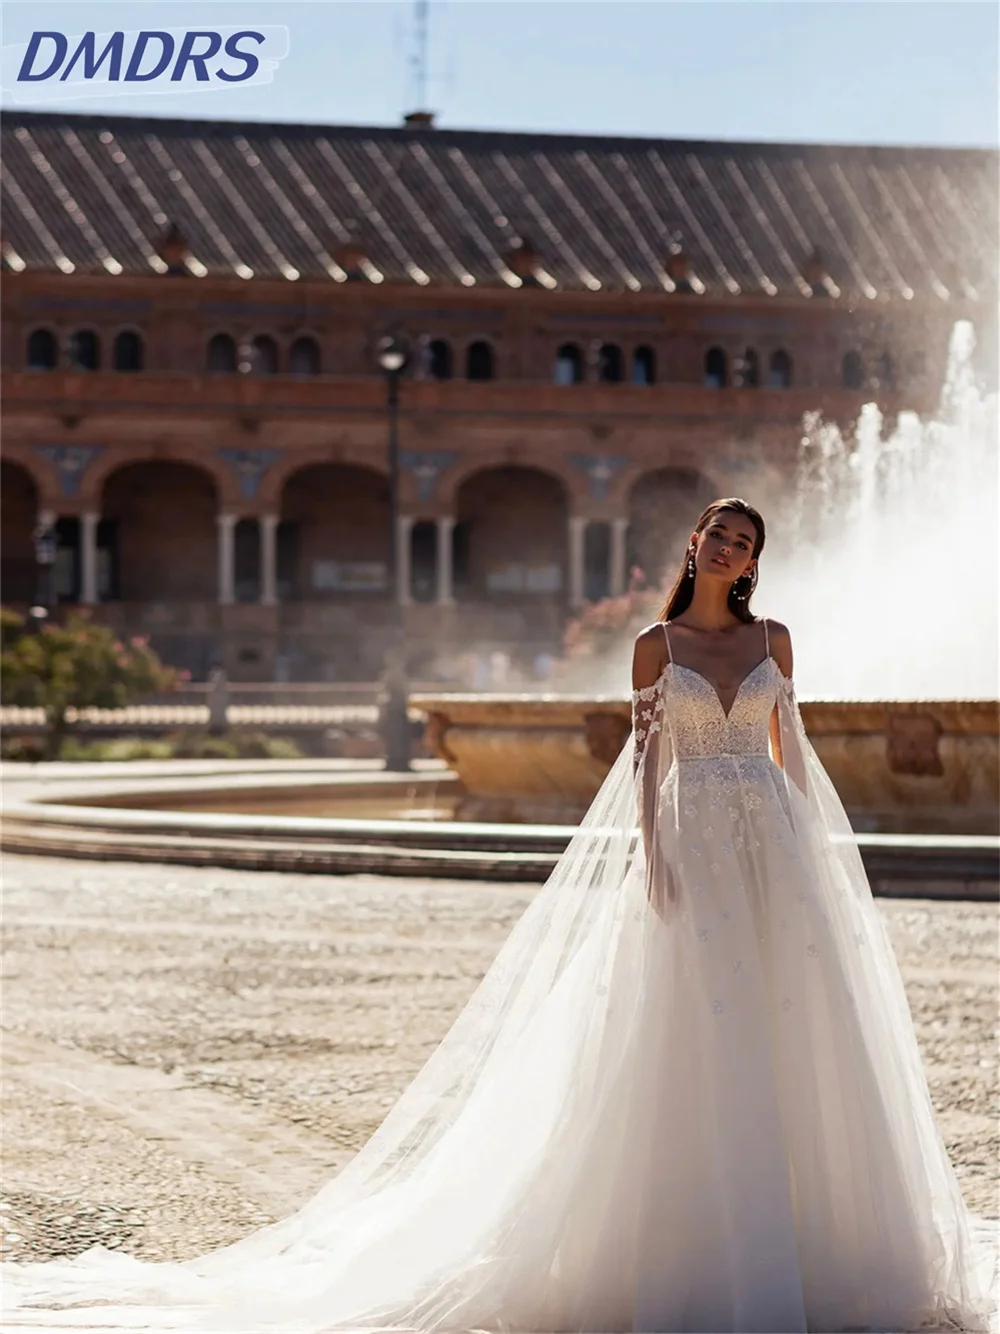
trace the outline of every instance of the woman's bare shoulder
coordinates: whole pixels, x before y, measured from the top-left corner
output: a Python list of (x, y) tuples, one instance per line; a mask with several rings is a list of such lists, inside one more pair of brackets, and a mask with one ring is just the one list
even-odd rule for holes
[(668, 661), (667, 642), (662, 623), (656, 622), (646, 628), (638, 634), (635, 641), (633, 657), (633, 688), (647, 687), (656, 681)]
[(659, 661), (661, 666), (666, 664), (670, 657), (668, 640), (664, 630), (664, 623), (657, 621), (640, 631), (635, 640), (635, 655)]
[(646, 642), (650, 643), (657, 642), (661, 645), (666, 646), (666, 638), (664, 634), (664, 627), (663, 622), (657, 621), (640, 631), (636, 638), (636, 644)]

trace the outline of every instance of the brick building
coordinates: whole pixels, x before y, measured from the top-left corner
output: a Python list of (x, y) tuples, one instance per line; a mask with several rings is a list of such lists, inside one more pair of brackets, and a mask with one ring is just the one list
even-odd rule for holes
[(527, 655), (555, 644), (568, 609), (623, 587), (631, 563), (653, 572), (674, 554), (705, 500), (790, 474), (806, 411), (849, 425), (863, 403), (934, 410), (953, 322), (970, 317), (978, 328), (983, 370), (996, 362), (997, 154), (985, 151), (705, 143), (441, 130), (421, 115), (396, 130), (8, 112), (3, 126), (2, 596), (16, 606), (37, 596), (32, 534), (40, 520), (58, 531), (55, 588), (60, 604), (83, 603), (126, 633), (148, 633), (167, 658), (201, 676), (220, 660), (234, 679), (360, 679), (377, 672), (390, 623), (386, 388), (371, 355), (378, 336), (401, 330), (415, 349), (400, 408), (402, 490), (397, 549), (414, 670), (429, 676), (435, 655), (475, 646)]

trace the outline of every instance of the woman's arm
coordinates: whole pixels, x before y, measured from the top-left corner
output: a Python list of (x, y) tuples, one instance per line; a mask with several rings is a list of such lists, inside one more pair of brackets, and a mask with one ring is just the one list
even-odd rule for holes
[[(768, 619), (768, 632), (771, 653), (785, 677), (791, 680), (793, 673), (793, 654), (790, 633), (784, 624)], [(780, 767), (784, 767), (784, 762), (781, 744), (778, 708), (776, 703), (769, 719), (769, 731), (773, 760)]]
[[(647, 691), (657, 683), (668, 661), (666, 638), (660, 625), (656, 624), (641, 632), (635, 642), (632, 667), (632, 686), (634, 691)], [(644, 718), (645, 710), (641, 699), (635, 709), (633, 724), (636, 740), (635, 767), (636, 771), (645, 751), (649, 736), (648, 719)], [(651, 714), (654, 710), (655, 700), (650, 700), (647, 705)]]

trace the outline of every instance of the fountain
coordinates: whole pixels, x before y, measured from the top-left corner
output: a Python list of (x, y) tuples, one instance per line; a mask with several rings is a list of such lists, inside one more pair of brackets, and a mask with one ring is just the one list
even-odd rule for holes
[(768, 604), (794, 629), (798, 677), (813, 697), (825, 699), (995, 700), (998, 686), (997, 401), (977, 388), (973, 367), (974, 337), (971, 325), (962, 321), (953, 331), (939, 412), (929, 423), (906, 411), (886, 437), (882, 414), (874, 403), (863, 408), (851, 440), (815, 415), (806, 422), (799, 471), (790, 508), (775, 525), (765, 557)]

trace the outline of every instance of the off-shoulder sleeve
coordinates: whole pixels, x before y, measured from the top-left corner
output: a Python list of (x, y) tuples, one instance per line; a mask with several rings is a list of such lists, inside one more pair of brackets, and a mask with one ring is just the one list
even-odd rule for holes
[(662, 678), (650, 686), (632, 690), (632, 703), (634, 746), (634, 765), (636, 804), (644, 859), (644, 874), (649, 900), (663, 904), (667, 897), (667, 878), (669, 874), (669, 858), (664, 844), (670, 840), (669, 822), (664, 828), (660, 806), (661, 789), (673, 756), (672, 741), (666, 721)]
[(634, 741), (634, 765), (637, 772), (642, 763), (652, 740), (657, 750), (656, 739), (662, 731), (662, 709), (660, 697), (660, 682), (632, 691), (632, 714)]

